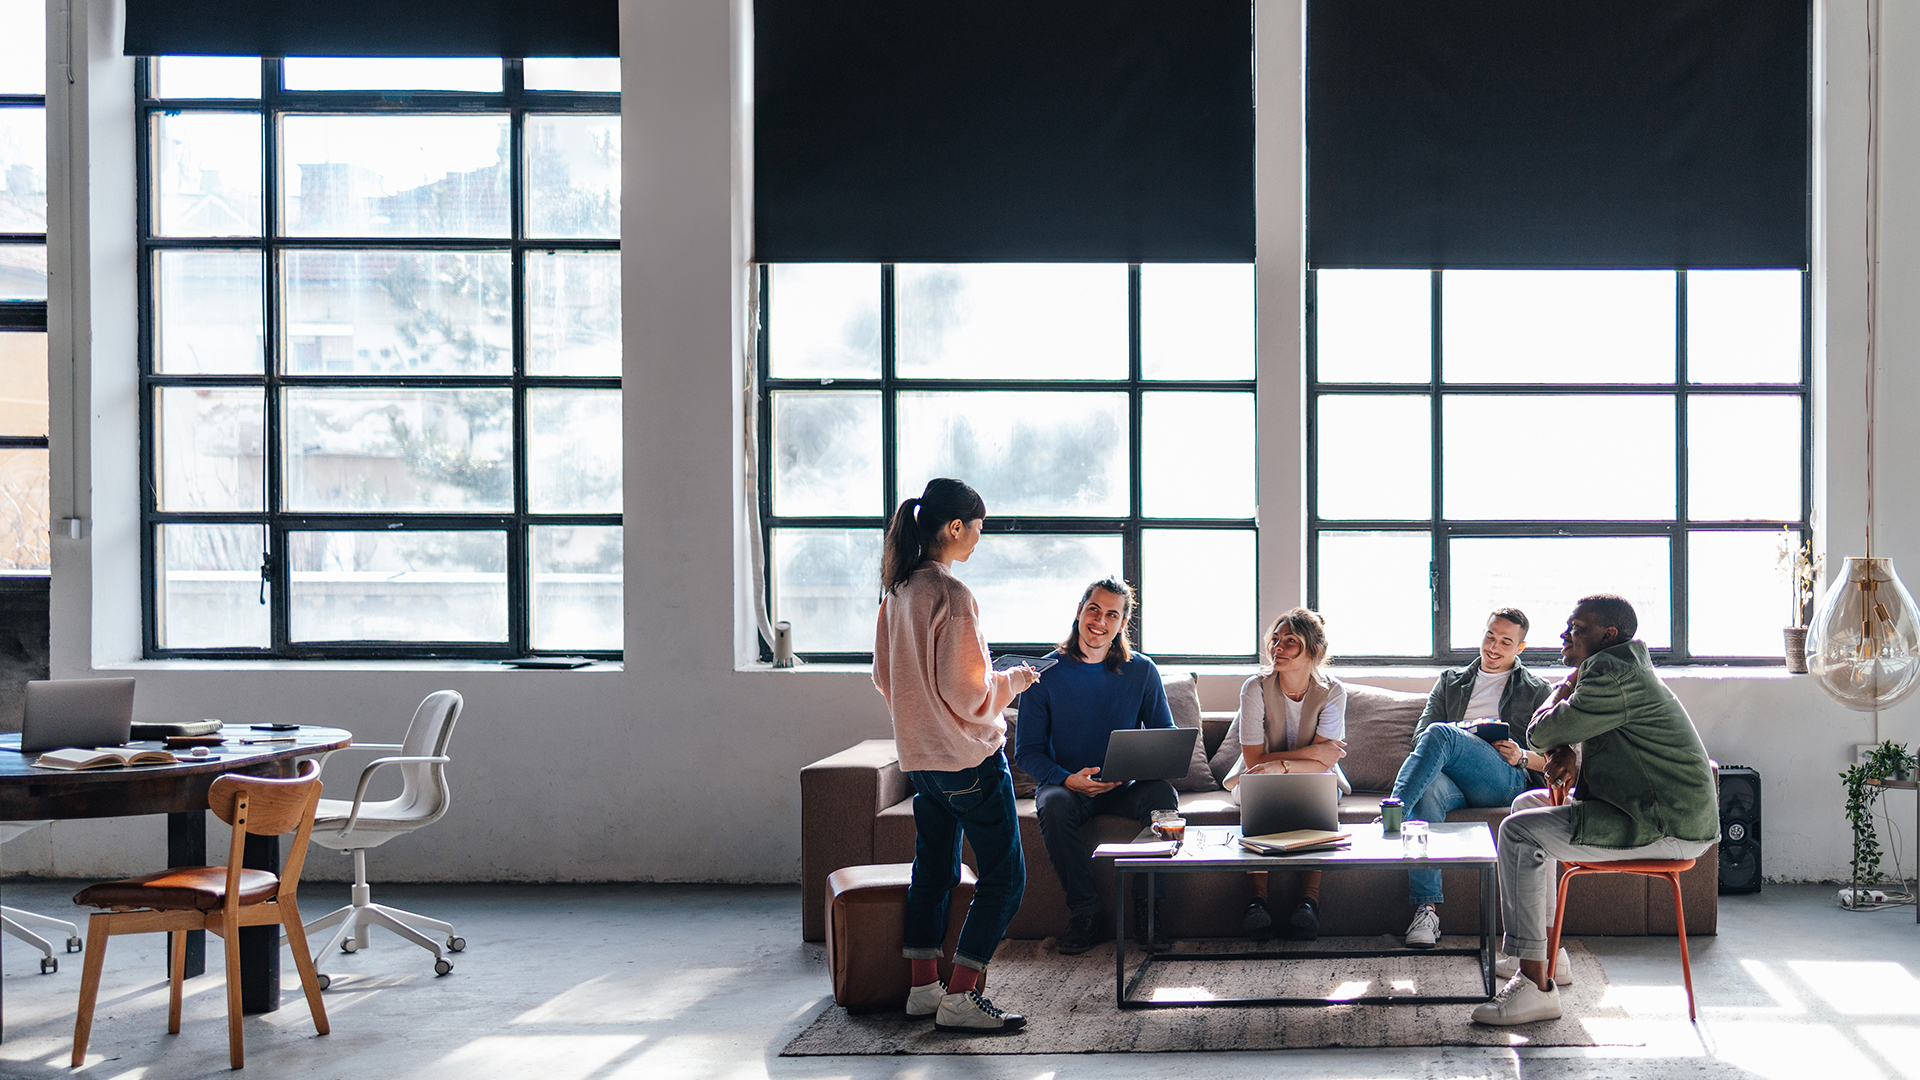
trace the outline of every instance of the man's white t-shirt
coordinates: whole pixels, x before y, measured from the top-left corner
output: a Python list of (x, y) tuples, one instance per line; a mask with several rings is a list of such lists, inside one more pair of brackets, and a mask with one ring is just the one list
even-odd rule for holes
[(1517, 665), (1511, 665), (1504, 671), (1492, 674), (1482, 669), (1478, 672), (1472, 694), (1466, 708), (1463, 720), (1500, 719), (1499, 704), (1505, 688)]

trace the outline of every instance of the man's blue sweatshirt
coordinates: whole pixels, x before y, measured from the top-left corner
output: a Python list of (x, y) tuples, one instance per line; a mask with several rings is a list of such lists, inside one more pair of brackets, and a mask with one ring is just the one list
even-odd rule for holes
[(1103, 764), (1110, 733), (1117, 729), (1140, 727), (1170, 728), (1174, 725), (1160, 675), (1151, 659), (1137, 652), (1116, 671), (1109, 671), (1103, 663), (1086, 664), (1055, 650), (1047, 655), (1061, 661), (1043, 672), (1039, 680), (1019, 697), (1014, 762), (1040, 784), (1062, 785), (1070, 774)]

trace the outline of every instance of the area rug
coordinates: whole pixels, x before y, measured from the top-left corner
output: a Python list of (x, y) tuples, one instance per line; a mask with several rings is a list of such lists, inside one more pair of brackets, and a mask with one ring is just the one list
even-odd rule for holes
[[(1509, 1028), (1490, 1028), (1469, 1022), (1470, 1005), (1179, 1008), (1118, 1010), (1115, 1006), (1112, 945), (1104, 945), (1078, 957), (1059, 956), (1050, 941), (1004, 943), (989, 971), (989, 996), (998, 1006), (1026, 1014), (1029, 1024), (1021, 1033), (987, 1037), (938, 1032), (929, 1021), (909, 1021), (903, 1013), (852, 1015), (831, 1004), (780, 1052), (784, 1056), (924, 1054), (941, 1055), (1169, 1052), (1344, 1047), (1642, 1045), (1615, 1041), (1624, 1024), (1594, 1025), (1614, 1037), (1599, 1039), (1584, 1021), (1628, 1018), (1624, 1010), (1601, 1005), (1608, 991), (1606, 971), (1580, 942), (1566, 942), (1575, 980), (1561, 990), (1563, 1019)], [(1178, 962), (1179, 952), (1244, 950), (1244, 943), (1181, 942), (1173, 959), (1157, 961), (1133, 996), (1249, 996), (1352, 997), (1382, 994), (1459, 995), (1482, 993), (1478, 964), (1473, 958), (1402, 956), (1372, 959), (1313, 959), (1315, 951), (1398, 948), (1398, 938), (1332, 938), (1286, 946), (1301, 952), (1299, 960), (1255, 962)], [(1474, 947), (1478, 940), (1448, 938), (1446, 947)]]

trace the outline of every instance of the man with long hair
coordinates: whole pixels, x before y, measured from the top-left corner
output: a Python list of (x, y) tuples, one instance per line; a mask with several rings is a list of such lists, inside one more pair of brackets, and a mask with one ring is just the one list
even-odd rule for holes
[[(1178, 808), (1178, 796), (1167, 780), (1112, 783), (1096, 780), (1112, 730), (1139, 727), (1172, 728), (1174, 724), (1159, 673), (1152, 660), (1132, 649), (1127, 630), (1135, 601), (1132, 588), (1111, 576), (1086, 587), (1067, 636), (1050, 656), (1058, 659), (1020, 699), (1015, 751), (1017, 765), (1037, 780), (1036, 810), (1049, 859), (1067, 895), (1070, 929), (1058, 942), (1059, 953), (1082, 954), (1101, 939), (1101, 905), (1088, 852), (1080, 836), (1081, 825), (1095, 814), (1113, 814), (1149, 823), (1153, 811)], [(1146, 941), (1145, 895), (1135, 899), (1136, 932)], [(1156, 933), (1158, 948), (1170, 944)], [(1162, 876), (1155, 875), (1157, 889), (1164, 889)]]

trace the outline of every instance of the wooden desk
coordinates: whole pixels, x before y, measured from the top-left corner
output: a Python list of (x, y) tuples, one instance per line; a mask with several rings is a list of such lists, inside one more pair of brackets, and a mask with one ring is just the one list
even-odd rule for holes
[[(168, 815), (168, 866), (206, 865), (205, 823), (210, 785), (227, 773), (280, 777), (296, 775), (298, 760), (350, 745), (353, 735), (344, 729), (307, 726), (292, 732), (265, 732), (238, 724), (223, 731), (229, 740), (215, 759), (174, 764), (65, 772), (32, 767), (33, 754), (18, 754), (18, 734), (0, 735), (0, 821), (121, 817), (163, 813)], [(279, 1007), (279, 930), (274, 927), (249, 927), (240, 931), (242, 1001), (245, 1013), (269, 1012)], [(278, 873), (280, 866), (279, 837), (247, 837), (243, 865)], [(205, 931), (189, 934), (187, 975), (204, 973)], [(290, 736), (294, 742), (241, 745), (237, 740)]]

